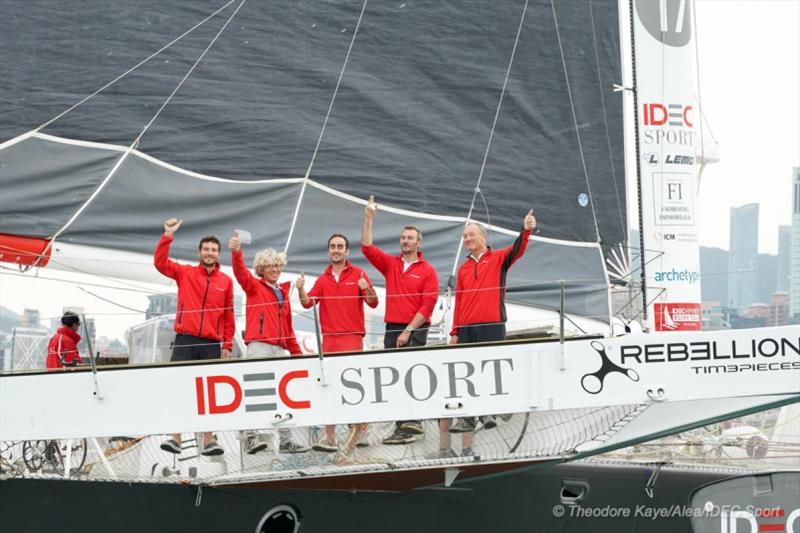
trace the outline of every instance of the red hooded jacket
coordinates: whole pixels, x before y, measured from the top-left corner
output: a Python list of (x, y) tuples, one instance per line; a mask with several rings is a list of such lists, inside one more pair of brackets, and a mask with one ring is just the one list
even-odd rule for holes
[(79, 354), (77, 346), (81, 338), (79, 334), (69, 327), (62, 325), (57, 331), (55, 335), (49, 340), (46, 362), (47, 369), (57, 369), (66, 366), (73, 366), (84, 363)]
[(498, 250), (487, 249), (477, 260), (470, 255), (459, 269), (456, 283), (454, 320), (451, 335), (458, 335), (458, 327), (473, 324), (496, 323), (505, 322), (507, 318), (504, 301), (507, 271), (525, 252), (529, 242), (530, 230), (523, 230), (511, 246)]
[(292, 322), (292, 316), (289, 299), (290, 282), (285, 282), (279, 285), (283, 298), (283, 304), (279, 304), (277, 296), (272, 288), (265, 279), (254, 276), (246, 266), (242, 251), (232, 252), (232, 260), (234, 275), (247, 296), (246, 305), (246, 325), (244, 340), (246, 344), (256, 341), (283, 347), (293, 355), (301, 355), (302, 351), (297, 341)]
[(178, 287), (178, 305), (175, 322), (175, 332), (220, 341), (225, 349), (231, 349), (235, 328), (235, 321), (233, 307), (233, 284), (231, 278), (220, 271), (218, 263), (210, 274), (203, 265), (181, 265), (169, 259), (169, 250), (173, 237), (162, 235), (155, 250), (154, 263), (157, 270), (164, 275), (175, 280)]

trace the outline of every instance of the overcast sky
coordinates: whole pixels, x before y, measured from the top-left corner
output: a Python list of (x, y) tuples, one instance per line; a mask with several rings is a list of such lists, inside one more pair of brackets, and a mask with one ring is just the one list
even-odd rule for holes
[[(701, 97), (707, 122), (720, 146), (721, 162), (707, 168), (702, 177), (698, 207), (698, 221), (701, 245), (728, 248), (729, 211), (731, 207), (753, 202), (760, 203), (759, 248), (761, 252), (777, 253), (778, 224), (791, 224), (791, 174), (793, 166), (800, 166), (800, 0), (698, 0), (696, 5), (700, 64)], [(59, 316), (63, 302), (84, 306), (96, 319), (99, 333), (121, 338), (125, 329), (143, 319), (143, 315), (133, 313), (101, 300), (70, 284), (0, 275), (0, 304), (18, 312), (27, 307), (39, 308), (43, 318)], [(71, 275), (44, 269), (40, 276), (82, 281), (85, 289), (130, 307), (143, 310), (148, 304), (144, 294), (85, 285), (88, 283), (111, 284), (107, 280)]]
[(760, 204), (759, 251), (777, 254), (778, 225), (791, 225), (791, 189), (792, 167), (800, 166), (800, 0), (698, 0), (696, 4), (699, 52), (699, 72), (703, 110), (714, 136), (720, 145), (721, 162), (709, 166), (703, 174), (700, 188), (698, 221), (701, 245), (728, 249), (730, 207), (756, 202)]

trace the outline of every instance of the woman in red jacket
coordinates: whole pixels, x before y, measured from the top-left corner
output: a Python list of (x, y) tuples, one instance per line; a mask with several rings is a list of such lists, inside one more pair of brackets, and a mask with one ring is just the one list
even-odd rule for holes
[[(256, 254), (253, 264), (256, 276), (252, 275), (244, 260), (240, 239), (237, 234), (228, 241), (232, 254), (232, 264), (235, 277), (247, 296), (246, 303), (246, 324), (244, 338), (247, 349), (247, 357), (284, 357), (287, 351), (292, 355), (301, 355), (302, 351), (296, 339), (292, 323), (292, 316), (289, 299), (290, 282), (278, 283), (279, 278), (286, 263), (286, 254), (277, 252), (270, 248), (261, 251)], [(280, 442), (280, 453), (302, 453), (311, 449), (292, 441), (290, 429), (284, 428), (279, 430)], [(246, 452), (252, 455), (267, 448), (267, 444), (252, 434), (246, 434)]]
[(75, 313), (66, 311), (61, 320), (62, 326), (58, 328), (56, 333), (49, 342), (46, 363), (47, 369), (58, 369), (68, 366), (74, 366), (83, 364), (77, 346), (81, 338), (79, 334), (77, 333), (80, 327), (80, 319)]

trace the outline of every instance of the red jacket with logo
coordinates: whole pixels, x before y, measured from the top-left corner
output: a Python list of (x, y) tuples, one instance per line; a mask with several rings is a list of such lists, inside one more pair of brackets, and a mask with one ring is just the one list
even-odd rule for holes
[(283, 298), (283, 304), (280, 304), (274, 291), (265, 279), (254, 276), (246, 266), (242, 251), (232, 252), (232, 260), (234, 275), (247, 296), (246, 305), (246, 327), (244, 338), (246, 344), (256, 341), (279, 346), (287, 350), (293, 355), (303, 354), (297, 341), (292, 322), (292, 316), (289, 299), (290, 282), (285, 282), (279, 285)]
[(511, 246), (498, 250), (487, 249), (477, 260), (470, 255), (459, 269), (456, 283), (454, 319), (451, 335), (458, 335), (459, 326), (476, 324), (505, 322), (507, 318), (504, 301), (507, 271), (526, 251), (531, 231), (523, 229), (515, 241)]
[(74, 366), (77, 364), (82, 364), (82, 360), (79, 354), (77, 346), (81, 338), (79, 334), (69, 327), (63, 325), (58, 328), (56, 334), (49, 340), (46, 362), (46, 368), (51, 369), (61, 368), (65, 366)]
[(386, 303), (385, 322), (407, 324), (411, 322), (416, 313), (421, 313), (429, 322), (438, 297), (439, 288), (438, 275), (434, 267), (425, 260), (422, 253), (418, 254), (418, 261), (409, 266), (407, 270), (403, 271), (404, 265), (402, 255), (394, 256), (387, 254), (375, 245), (366, 246), (362, 245), (361, 250), (370, 263), (384, 275), (386, 282)]
[(169, 259), (169, 250), (173, 237), (162, 235), (155, 250), (154, 263), (157, 270), (164, 275), (175, 280), (178, 287), (178, 305), (175, 322), (175, 332), (220, 341), (225, 349), (231, 349), (235, 328), (235, 321), (233, 307), (233, 284), (231, 278), (220, 271), (218, 263), (210, 275), (203, 265), (181, 265)]
[[(358, 286), (358, 280), (362, 274), (371, 286), (371, 280), (363, 270), (346, 261), (345, 267), (339, 276), (339, 282), (334, 278), (332, 265), (328, 266), (324, 273), (317, 279), (313, 287), (308, 293), (309, 298), (320, 302), (320, 316), (322, 334), (354, 334), (365, 335), (363, 302), (366, 302), (366, 293)], [(377, 296), (374, 303), (369, 306), (374, 308), (378, 305)], [(313, 305), (311, 301), (303, 307), (309, 308)]]

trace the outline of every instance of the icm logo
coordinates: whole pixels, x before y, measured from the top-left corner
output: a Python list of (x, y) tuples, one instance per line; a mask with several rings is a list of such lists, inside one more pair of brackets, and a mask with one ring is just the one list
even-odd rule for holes
[(605, 377), (611, 373), (619, 373), (624, 375), (632, 381), (639, 382), (639, 375), (635, 370), (624, 368), (610, 361), (606, 353), (604, 345), (597, 341), (591, 341), (591, 347), (601, 356), (601, 367), (595, 372), (584, 375), (581, 380), (581, 386), (588, 394), (598, 394), (603, 390)]
[[(198, 415), (224, 414), (234, 412), (244, 403), (245, 412), (273, 411), (277, 410), (276, 396), (287, 409), (307, 409), (311, 407), (311, 403), (306, 400), (300, 400), (290, 397), (287, 391), (289, 385), (293, 380), (308, 378), (308, 370), (299, 370), (286, 373), (282, 376), (277, 385), (277, 392), (275, 386), (275, 376), (274, 372), (244, 374), (242, 377), (243, 385), (235, 377), (227, 375), (216, 375), (195, 378), (197, 410)], [(220, 396), (225, 396), (225, 401), (220, 401)]]
[(687, 282), (690, 284), (696, 283), (700, 278), (700, 271), (690, 271), (686, 269), (680, 271), (673, 269), (670, 271), (660, 271), (655, 273), (655, 281), (660, 283), (665, 282)]

